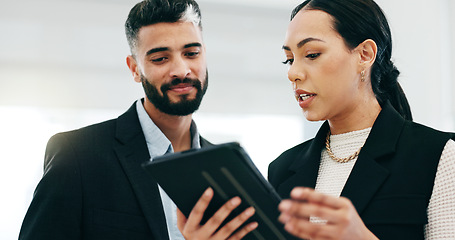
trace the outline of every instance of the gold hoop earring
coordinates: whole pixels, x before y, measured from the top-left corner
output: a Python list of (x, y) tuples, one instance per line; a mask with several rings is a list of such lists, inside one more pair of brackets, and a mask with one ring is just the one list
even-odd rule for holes
[(361, 82), (365, 82), (366, 78), (365, 77), (365, 70), (363, 70), (363, 72), (362, 70), (360, 74), (361, 76)]

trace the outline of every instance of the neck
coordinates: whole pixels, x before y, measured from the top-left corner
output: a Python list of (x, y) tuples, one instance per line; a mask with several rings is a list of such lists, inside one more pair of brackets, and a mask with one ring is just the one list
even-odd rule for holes
[(349, 110), (349, 114), (335, 119), (328, 119), (329, 122), (331, 134), (340, 134), (360, 130), (372, 127), (375, 121), (381, 110), (381, 107), (375, 98), (370, 101), (355, 105)]
[(154, 123), (163, 133), (170, 141), (172, 145), (175, 152), (185, 151), (191, 148), (191, 137), (190, 128), (192, 120), (192, 114), (184, 116), (179, 116), (171, 115), (164, 113), (159, 110), (150, 102), (149, 102), (147, 98), (144, 102), (144, 107), (147, 113)]

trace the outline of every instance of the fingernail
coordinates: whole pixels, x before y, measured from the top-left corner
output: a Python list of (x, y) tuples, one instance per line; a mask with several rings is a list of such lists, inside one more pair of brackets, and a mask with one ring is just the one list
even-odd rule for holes
[(290, 215), (286, 214), (281, 214), (278, 219), (280, 222), (285, 223), (289, 221), (290, 217)]
[(245, 215), (249, 217), (253, 215), (255, 213), (255, 209), (252, 207), (248, 208), (244, 213)]
[(249, 224), (248, 227), (249, 230), (253, 230), (257, 228), (258, 227), (258, 223), (257, 222), (253, 222)]
[(241, 203), (241, 199), (238, 197), (234, 197), (230, 202), (232, 206), (236, 206), (240, 204)]
[(205, 190), (204, 195), (208, 197), (212, 195), (213, 191), (210, 187), (209, 188)]
[(305, 192), (304, 188), (298, 187), (296, 188), (294, 188), (291, 192), (291, 196), (296, 197), (298, 197), (303, 194), (304, 190)]
[(279, 210), (284, 211), (286, 211), (290, 209), (291, 207), (291, 203), (289, 201), (283, 200), (279, 205)]
[(292, 224), (285, 224), (284, 228), (288, 231), (291, 232), (294, 230), (295, 226)]

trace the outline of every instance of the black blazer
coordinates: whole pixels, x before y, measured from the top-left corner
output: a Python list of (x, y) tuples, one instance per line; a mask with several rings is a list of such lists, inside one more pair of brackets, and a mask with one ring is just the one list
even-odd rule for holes
[[(427, 208), (434, 184), (434, 180), (439, 160), (444, 146), (453, 135), (435, 130), (403, 119), (393, 108), (389, 103), (385, 103), (382, 110), (375, 122), (362, 150), (341, 194), (351, 200), (363, 221), (372, 232), (381, 239), (423, 239), (424, 226), (427, 222)], [(328, 123), (325, 122), (314, 139), (309, 140), (286, 151), (270, 164), (268, 177), (270, 182), (283, 198), (288, 198), (291, 190), (296, 186), (315, 187), (321, 155), (321, 151), (325, 149), (325, 138), (329, 128)]]
[[(44, 174), (35, 191), (33, 199), (24, 219), (19, 238), (39, 240), (60, 239), (108, 240), (143, 239), (168, 239), (167, 227), (157, 184), (149, 174), (141, 167), (142, 163), (149, 161), (150, 157), (144, 136), (138, 118), (135, 103), (128, 111), (118, 118), (70, 132), (56, 134), (49, 140), (45, 155)], [(201, 137), (201, 146), (212, 145)]]

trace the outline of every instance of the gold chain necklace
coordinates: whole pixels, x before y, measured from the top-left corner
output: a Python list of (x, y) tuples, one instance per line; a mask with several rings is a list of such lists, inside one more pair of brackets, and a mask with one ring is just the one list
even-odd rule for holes
[(331, 132), (329, 131), (326, 138), (326, 149), (327, 151), (329, 156), (335, 161), (341, 163), (345, 163), (356, 158), (359, 154), (362, 148), (361, 146), (355, 153), (350, 156), (343, 158), (339, 158), (335, 156), (330, 147), (330, 138)]

